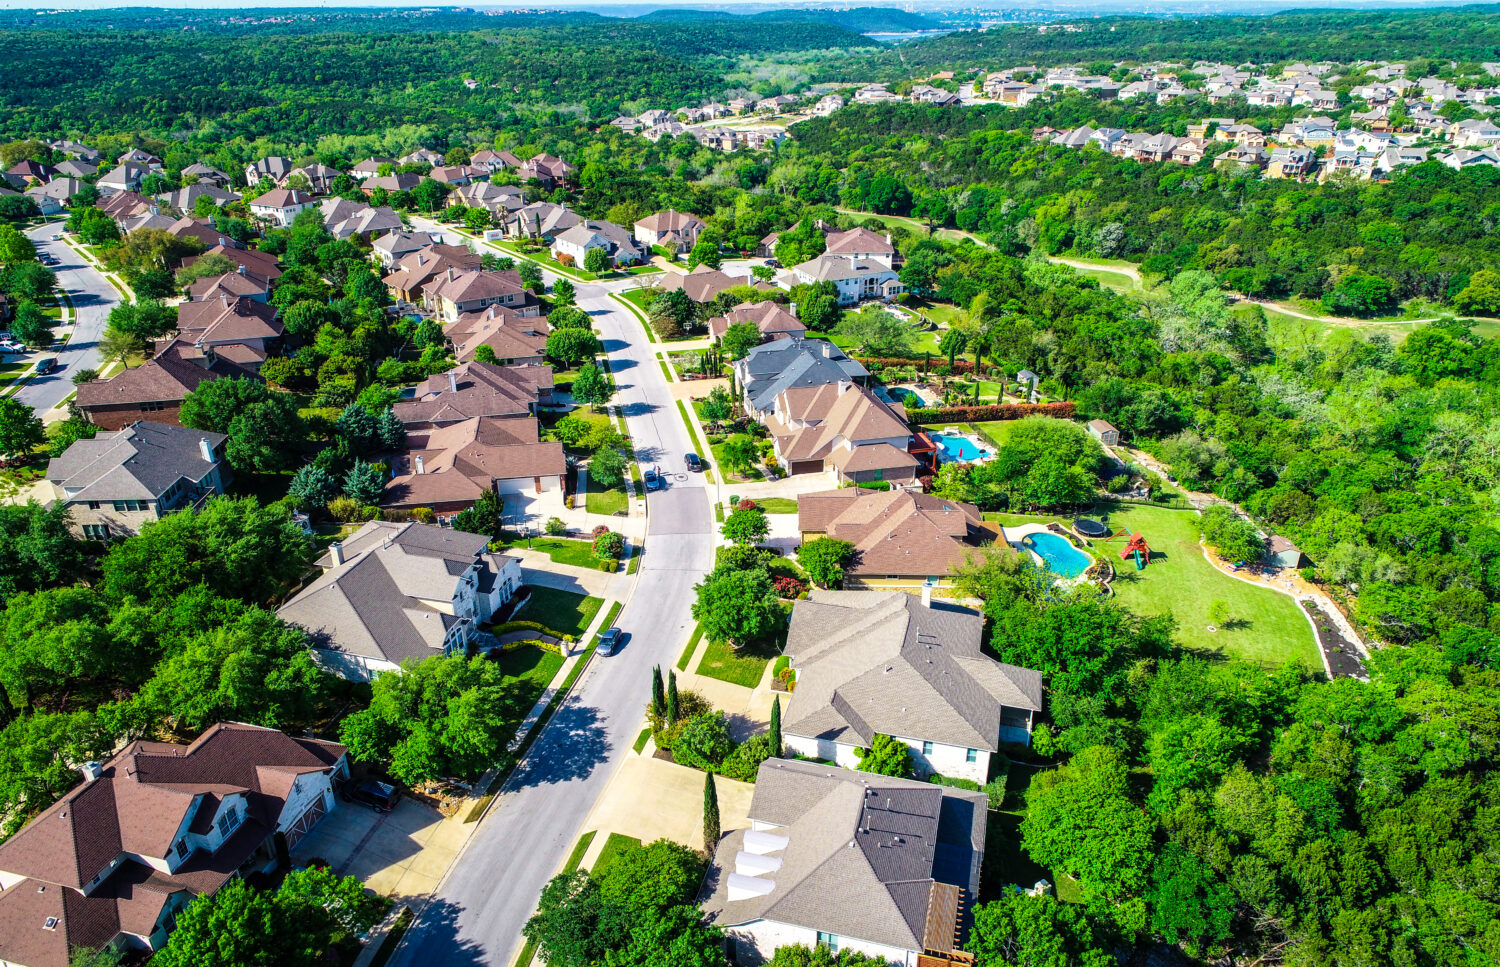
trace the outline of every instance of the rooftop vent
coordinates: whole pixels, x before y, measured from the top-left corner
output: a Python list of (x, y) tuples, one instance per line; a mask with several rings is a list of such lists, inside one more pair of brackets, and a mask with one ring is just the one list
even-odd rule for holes
[(50, 931), (55, 931), (59, 925), (60, 921), (58, 917), (50, 916), (44, 920), (43, 929)]

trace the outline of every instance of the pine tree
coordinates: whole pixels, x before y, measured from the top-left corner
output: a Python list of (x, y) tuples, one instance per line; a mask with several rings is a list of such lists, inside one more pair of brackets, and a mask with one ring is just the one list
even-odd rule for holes
[(676, 724), (679, 711), (679, 705), (677, 685), (674, 671), (669, 670), (666, 710), (667, 725), (671, 726)]
[(666, 706), (663, 684), (659, 665), (654, 667), (653, 671), (651, 704), (652, 712), (655, 717), (660, 718), (665, 714)]
[(769, 732), (770, 752), (773, 757), (780, 757), (782, 753), (782, 742), (781, 709), (778, 695), (774, 698), (770, 718)]
[(705, 782), (703, 816), (703, 826), (705, 851), (710, 857), (713, 855), (721, 835), (720, 813), (714, 774), (710, 771), (705, 773)]

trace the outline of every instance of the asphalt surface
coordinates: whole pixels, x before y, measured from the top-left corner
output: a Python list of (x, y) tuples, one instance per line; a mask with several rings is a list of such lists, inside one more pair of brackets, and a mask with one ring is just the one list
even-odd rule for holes
[(75, 309), (76, 323), (70, 342), (39, 354), (28, 354), (28, 360), (47, 353), (57, 357), (58, 367), (48, 374), (33, 377), (14, 394), (14, 398), (33, 407), (39, 415), (56, 406), (75, 391), (71, 376), (80, 369), (99, 368), (101, 362), (97, 344), (111, 309), (121, 301), (120, 294), (107, 279), (64, 243), (52, 238), (62, 230), (61, 222), (33, 227), (26, 232), (40, 251), (49, 253), (59, 259), (59, 264), (52, 267), (58, 278), (59, 287), (68, 293)]
[(611, 657), (595, 657), (503, 790), (390, 961), (393, 967), (510, 966), (522, 944), (522, 927), (533, 912), (541, 890), (566, 859), (590, 810), (641, 731), (653, 665), (672, 666), (692, 627), (693, 584), (712, 566), (714, 524), (702, 476), (683, 474), (683, 454), (692, 448), (686, 429), (639, 321), (606, 294), (615, 284), (578, 284), (578, 305), (595, 317), (619, 387), (614, 401), (625, 415), (641, 464), (658, 463), (672, 479), (667, 489), (649, 495), (647, 539), (636, 583), (616, 623), (626, 635), (622, 649)]

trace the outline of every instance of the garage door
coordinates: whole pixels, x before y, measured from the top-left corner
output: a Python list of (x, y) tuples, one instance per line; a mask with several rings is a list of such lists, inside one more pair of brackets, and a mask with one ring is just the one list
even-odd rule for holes
[(323, 795), (319, 796), (317, 800), (308, 807), (286, 832), (285, 836), (288, 850), (294, 849), (299, 841), (322, 819), (326, 812), (326, 807)]

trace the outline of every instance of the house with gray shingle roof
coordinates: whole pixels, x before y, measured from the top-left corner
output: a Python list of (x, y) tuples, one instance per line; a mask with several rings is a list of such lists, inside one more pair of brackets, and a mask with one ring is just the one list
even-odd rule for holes
[(745, 357), (733, 363), (735, 381), (743, 392), (745, 405), (757, 419), (763, 419), (773, 411), (776, 397), (790, 388), (851, 381), (864, 385), (870, 377), (865, 368), (828, 340), (793, 337), (773, 340), (752, 348)]
[(325, 572), (278, 610), (278, 616), (310, 633), (314, 660), (330, 672), (350, 680), (368, 681), (381, 671), (398, 671), (403, 661), (465, 651), (482, 625), (515, 593), (522, 581), (519, 559), (489, 552), (486, 537), (426, 524), (370, 521), (342, 542), (335, 542), (316, 563)]
[(703, 888), (702, 905), (708, 920), (724, 930), (737, 964), (768, 962), (778, 947), (794, 944), (857, 951), (891, 964), (915, 965), (923, 954), (945, 963), (958, 951), (967, 907), (976, 900), (985, 839), (986, 803), (983, 794), (813, 763), (772, 758), (760, 765), (749, 811), (749, 828), (735, 830), (707, 847), (714, 856)]
[(137, 534), (143, 525), (210, 495), (222, 494), (231, 475), (222, 455), (226, 435), (140, 420), (120, 430), (101, 432), (93, 438), (74, 441), (61, 456), (50, 459), (45, 477), (63, 503), (70, 508), (72, 529), (86, 537), (103, 540)]
[(900, 591), (814, 591), (793, 609), (785, 651), (796, 674), (796, 688), (789, 700), (783, 726), (785, 746), (800, 755), (856, 768), (855, 749), (868, 748), (876, 734), (891, 735), (908, 745), (918, 772), (987, 782), (990, 757), (1005, 743), (1029, 744), (1032, 725), (1044, 706), (1040, 672), (998, 662), (980, 652), (983, 618), (971, 610), (944, 604), (925, 606), (918, 598)]

